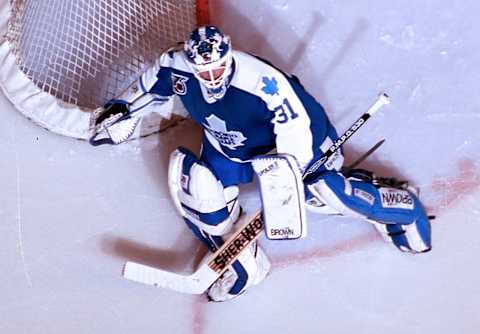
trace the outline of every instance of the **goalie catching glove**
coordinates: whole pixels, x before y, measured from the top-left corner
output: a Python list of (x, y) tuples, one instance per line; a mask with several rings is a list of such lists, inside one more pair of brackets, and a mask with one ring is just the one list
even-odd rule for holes
[(107, 104), (104, 108), (98, 108), (92, 113), (90, 125), (92, 136), (90, 139), (90, 143), (94, 146), (105, 144), (119, 144), (129, 139), (133, 134), (137, 126), (140, 121), (140, 117), (131, 116), (128, 103), (121, 101), (117, 101), (113, 100)]

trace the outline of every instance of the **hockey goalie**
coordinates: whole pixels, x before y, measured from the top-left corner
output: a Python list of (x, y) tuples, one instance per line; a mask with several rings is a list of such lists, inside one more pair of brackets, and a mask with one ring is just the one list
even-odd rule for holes
[[(361, 217), (371, 224), (400, 251), (416, 254), (431, 250), (431, 231), (429, 219), (414, 189), (405, 183), (378, 177), (365, 170), (342, 171), (344, 159), (341, 149), (336, 149), (323, 164), (315, 164), (339, 138), (324, 109), (305, 89), (296, 77), (282, 72), (263, 59), (232, 49), (230, 38), (214, 26), (203, 26), (194, 30), (183, 46), (168, 51), (127, 91), (93, 115), (91, 144), (118, 144), (128, 139), (144, 115), (155, 110), (155, 106), (174, 95), (179, 96), (191, 118), (203, 128), (202, 150), (199, 157), (182, 147), (171, 153), (169, 168), (169, 189), (176, 208), (194, 235), (214, 253), (237, 228), (236, 223), (242, 211), (238, 199), (239, 185), (251, 182), (255, 174), (264, 176), (274, 169), (277, 173), (261, 188), (265, 223), (272, 224), (288, 215), (291, 220), (285, 229), (270, 229), (271, 237), (306, 236), (301, 223), (296, 225), (295, 220), (303, 220), (302, 207), (321, 212), (325, 206), (333, 212), (347, 216)], [(260, 246), (255, 242), (245, 249), (228, 268), (206, 291), (210, 301), (225, 301), (237, 296), (264, 280), (270, 270), (270, 261)], [(302, 203), (300, 208), (287, 206), (286, 215), (276, 215), (286, 203)], [(292, 182), (281, 183), (283, 178), (291, 177)], [(288, 214), (298, 209), (299, 214)], [(308, 177), (301, 177), (308, 171)]]

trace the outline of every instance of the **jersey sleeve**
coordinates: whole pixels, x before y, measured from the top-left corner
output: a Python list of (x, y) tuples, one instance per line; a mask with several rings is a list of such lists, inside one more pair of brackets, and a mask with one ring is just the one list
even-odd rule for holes
[(167, 51), (151, 66), (141, 75), (139, 79), (135, 82), (122, 94), (116, 99), (128, 104), (129, 104), (130, 112), (139, 115), (143, 115), (151, 112), (155, 112), (155, 107), (163, 104), (168, 101), (173, 94), (169, 65), (169, 61), (171, 57)]
[(172, 82), (172, 76), (171, 76), (174, 59), (175, 52), (172, 50), (166, 52), (160, 57), (152, 68), (152, 72), (145, 72), (141, 79), (144, 89), (150, 93), (155, 94), (159, 96), (170, 96), (174, 95), (173, 87)]
[(310, 127), (311, 121), (306, 109), (300, 98), (295, 91), (288, 79), (280, 72), (274, 72), (270, 75), (266, 75), (261, 78), (259, 87), (261, 95), (266, 103), (268, 108), (272, 113), (272, 117), (271, 122), (273, 125), (276, 141), (277, 153), (287, 153), (293, 155), (298, 161), (302, 172), (312, 159), (314, 155), (313, 148), (313, 135)]

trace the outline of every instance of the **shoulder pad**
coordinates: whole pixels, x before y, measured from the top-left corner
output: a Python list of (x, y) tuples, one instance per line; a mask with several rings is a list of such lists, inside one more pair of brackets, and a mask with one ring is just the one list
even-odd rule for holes
[(169, 48), (166, 52), (167, 53), (169, 57), (173, 59), (175, 53), (179, 51), (183, 51), (183, 48), (184, 42), (179, 42), (174, 46)]

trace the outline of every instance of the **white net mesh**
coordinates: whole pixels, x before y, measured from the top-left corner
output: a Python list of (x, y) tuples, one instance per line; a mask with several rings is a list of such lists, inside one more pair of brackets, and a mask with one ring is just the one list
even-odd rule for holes
[(169, 47), (184, 39), (196, 24), (196, 9), (195, 0), (10, 0), (11, 14), (6, 35), (21, 70), (42, 90), (65, 102), (90, 109), (103, 105), (107, 100), (117, 95), (136, 79), (145, 67)]

